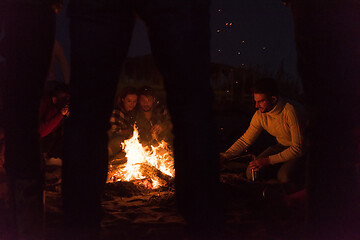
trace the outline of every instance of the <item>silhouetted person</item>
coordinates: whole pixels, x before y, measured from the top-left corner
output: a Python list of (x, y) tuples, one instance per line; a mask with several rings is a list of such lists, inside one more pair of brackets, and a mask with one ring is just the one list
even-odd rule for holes
[[(42, 239), (43, 197), (43, 176), (40, 163), (41, 163), (38, 128), (39, 120), (39, 107), (45, 79), (49, 68), (55, 33), (55, 15), (51, 5), (54, 1), (9, 1), (0, 1), (0, 52), (1, 60), (0, 64), (1, 94), (4, 106), (5, 152), (5, 167), (11, 194), (10, 199), (15, 215), (15, 227), (18, 239)], [(18, 149), (21, 143), (21, 150)]]
[(8, 204), (9, 199), (9, 195), (8, 190), (6, 178), (6, 173), (3, 165), (4, 165), (5, 160), (4, 156), (5, 146), (4, 125), (3, 118), (4, 114), (3, 113), (3, 106), (2, 101), (0, 96), (0, 211), (1, 211), (8, 207), (9, 203)]
[(178, 208), (189, 224), (190, 230), (196, 235), (212, 235), (212, 231), (218, 226), (218, 210), (215, 198), (219, 195), (217, 187), (219, 181), (217, 139), (212, 109), (213, 96), (209, 81), (210, 67), (210, 53), (209, 4), (209, 0), (161, 1), (130, 0), (124, 1), (112, 1), (72, 0), (69, 6), (71, 42), (71, 70), (70, 93), (72, 97), (70, 109), (71, 113), (65, 134), (67, 139), (63, 167), (63, 191), (66, 222), (85, 229), (98, 229), (101, 217), (100, 201), (107, 174), (107, 134), (114, 96), (121, 67), (127, 54), (136, 17), (135, 14), (143, 20), (148, 29), (149, 37), (154, 58), (164, 77), (164, 83), (167, 93), (168, 108), (173, 122), (175, 167), (176, 171), (176, 196)]
[(316, 239), (359, 239), (359, 171), (356, 176), (355, 164), (359, 162), (360, 156), (358, 150), (359, 135), (357, 131), (360, 121), (360, 44), (360, 16), (359, 12), (360, 2), (356, 0), (330, 1), (324, 0), (291, 0), (290, 4), (293, 12), (299, 72), (303, 80), (305, 92), (308, 98), (308, 107), (310, 111), (310, 128), (308, 132), (310, 142), (308, 171), (309, 219), (309, 237)]
[(69, 109), (70, 97), (68, 90), (68, 87), (64, 84), (59, 84), (53, 91), (50, 96), (43, 96), (40, 107), (40, 124), (39, 129), (41, 140), (41, 150), (43, 154), (45, 154), (46, 158), (52, 158), (50, 157), (60, 158), (62, 154), (63, 145), (64, 123), (65, 119), (70, 115)]

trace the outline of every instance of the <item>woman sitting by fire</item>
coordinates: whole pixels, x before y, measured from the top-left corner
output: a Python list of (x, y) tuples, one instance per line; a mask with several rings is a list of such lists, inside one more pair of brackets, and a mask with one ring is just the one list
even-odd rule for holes
[(133, 127), (135, 120), (136, 111), (136, 107), (138, 99), (138, 94), (136, 88), (132, 87), (125, 88), (117, 99), (115, 105), (110, 121), (111, 127), (109, 131), (109, 141), (108, 148), (110, 157), (114, 157), (121, 152), (122, 148), (121, 147), (121, 143), (126, 139), (130, 138), (133, 132)]

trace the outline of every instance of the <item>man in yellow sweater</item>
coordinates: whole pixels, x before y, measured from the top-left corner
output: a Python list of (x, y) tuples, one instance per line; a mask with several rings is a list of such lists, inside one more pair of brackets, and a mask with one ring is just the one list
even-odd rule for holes
[(253, 88), (254, 99), (257, 110), (254, 115), (247, 130), (226, 152), (220, 154), (221, 161), (228, 160), (241, 154), (254, 142), (263, 130), (265, 130), (277, 139), (277, 144), (268, 148), (258, 156), (254, 160), (250, 162), (246, 172), (247, 178), (251, 180), (251, 169), (260, 169), (260, 177), (268, 177), (275, 174), (276, 178), (281, 182), (287, 182), (292, 180), (299, 171), (300, 166), (304, 164), (301, 157), (304, 151), (304, 140), (303, 136), (304, 122), (304, 115), (300, 105), (281, 98), (278, 93), (276, 82), (273, 79), (267, 78), (258, 81)]

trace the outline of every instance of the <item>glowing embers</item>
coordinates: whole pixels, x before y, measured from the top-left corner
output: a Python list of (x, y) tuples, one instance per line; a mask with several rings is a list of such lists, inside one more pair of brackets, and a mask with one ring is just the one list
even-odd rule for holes
[(107, 182), (127, 181), (131, 181), (136, 184), (140, 184), (148, 188), (158, 188), (166, 185), (168, 181), (175, 176), (174, 161), (172, 153), (169, 146), (165, 141), (161, 141), (157, 146), (144, 146), (140, 143), (138, 130), (135, 126), (134, 129), (133, 136), (121, 143), (123, 149), (126, 154), (125, 156), (127, 160), (125, 163), (123, 162), (115, 166), (116, 159), (110, 163)]

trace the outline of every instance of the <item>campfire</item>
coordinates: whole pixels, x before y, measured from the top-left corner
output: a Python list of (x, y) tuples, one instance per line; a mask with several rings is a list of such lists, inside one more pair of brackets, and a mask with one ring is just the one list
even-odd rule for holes
[(118, 165), (116, 159), (110, 162), (107, 182), (130, 181), (136, 184), (140, 184), (148, 188), (155, 189), (166, 185), (175, 175), (173, 154), (169, 146), (165, 141), (161, 141), (157, 146), (151, 145), (150, 147), (142, 145), (139, 140), (139, 133), (135, 125), (133, 135), (130, 139), (125, 140), (121, 143), (123, 151), (126, 153), (124, 161), (120, 161)]

